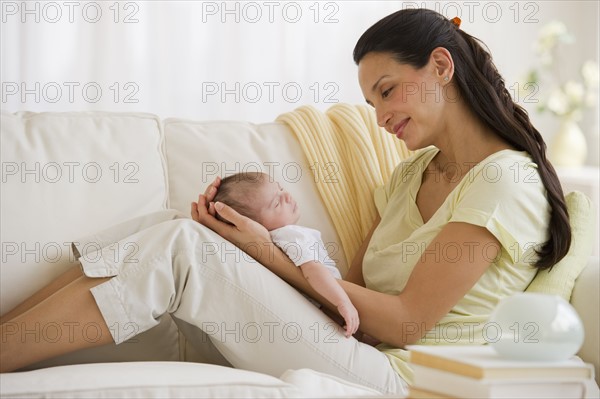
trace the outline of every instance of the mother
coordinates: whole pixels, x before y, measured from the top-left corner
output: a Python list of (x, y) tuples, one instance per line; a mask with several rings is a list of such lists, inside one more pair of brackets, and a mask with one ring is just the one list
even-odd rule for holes
[[(121, 343), (125, 326), (137, 325), (139, 333), (155, 325), (157, 317), (166, 312), (201, 329), (205, 322), (269, 324), (294, 322), (301, 338), (293, 340), (274, 334), (257, 341), (217, 339), (216, 346), (236, 366), (278, 375), (288, 368), (306, 367), (332, 374), (390, 393), (405, 392), (408, 374), (403, 347), (413, 342), (485, 343), (485, 321), (500, 298), (525, 289), (538, 269), (550, 268), (568, 252), (571, 234), (565, 203), (555, 172), (545, 157), (545, 144), (523, 109), (513, 102), (490, 57), (478, 41), (459, 28), (459, 24), (427, 9), (396, 11), (364, 32), (353, 52), (359, 71), (359, 82), (366, 101), (375, 108), (379, 124), (417, 153), (397, 167), (390, 181), (374, 195), (379, 215), (341, 284), (360, 313), (361, 331), (382, 342), (376, 349), (336, 330), (333, 337), (315, 336), (314, 322), (329, 320), (281, 279), (333, 308), (310, 288), (300, 271), (273, 244), (264, 228), (222, 204), (211, 204), (220, 183), (215, 181), (192, 207), (192, 220), (179, 218), (168, 210), (119, 225), (102, 234), (108, 242), (139, 243), (139, 263), (134, 267), (112, 260), (114, 248), (79, 257), (85, 275), (76, 267), (3, 317), (1, 371), (10, 371), (36, 361), (92, 345), (75, 331), (62, 334), (65, 340), (51, 344), (21, 340), (19, 335), (5, 334), (9, 328), (51, 322), (75, 330), (91, 322), (101, 326), (102, 338), (93, 344)], [(209, 260), (202, 247), (215, 236), (196, 222), (203, 224), (241, 248), (257, 248), (253, 243), (265, 244), (272, 250), (251, 253), (266, 269), (251, 262), (242, 266)], [(232, 222), (234, 227), (216, 220), (215, 211)], [(452, 325), (452, 337), (446, 334)]]

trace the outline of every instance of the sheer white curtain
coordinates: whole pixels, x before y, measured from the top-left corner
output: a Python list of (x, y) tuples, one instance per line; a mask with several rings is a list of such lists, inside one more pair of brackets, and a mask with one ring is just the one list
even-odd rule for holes
[(359, 35), (369, 25), (399, 7), (391, 1), (368, 4), (364, 2), (203, 2), (197, 1), (99, 2), (16, 2), (3, 2), (2, 43), (2, 107), (7, 110), (53, 111), (78, 110), (107, 110), (140, 111), (188, 118), (241, 119), (259, 122), (271, 120), (278, 114), (303, 104), (324, 105), (343, 100), (361, 101), (356, 81), (356, 70), (351, 59), (352, 48)]
[[(460, 16), (463, 20), (462, 28), (483, 40), (488, 46), (509, 87), (520, 84), (524, 73), (535, 61), (532, 44), (542, 24), (555, 19), (563, 20), (578, 38), (577, 46), (571, 49), (566, 63), (575, 67), (587, 58), (598, 59), (598, 3), (590, 1), (495, 1), (436, 2), (408, 1), (82, 1), (2, 1), (1, 51), (2, 109), (9, 111), (70, 111), (91, 110), (151, 112), (163, 117), (180, 117), (194, 119), (231, 119), (258, 122), (272, 121), (278, 114), (308, 103), (325, 110), (334, 102), (362, 103), (351, 54), (354, 44), (363, 31), (383, 16), (402, 8), (428, 7), (449, 17)], [(552, 120), (533, 115), (542, 131), (553, 131)], [(597, 129), (597, 116), (588, 116), (583, 125), (588, 130)], [(536, 104), (523, 104), (533, 111)]]

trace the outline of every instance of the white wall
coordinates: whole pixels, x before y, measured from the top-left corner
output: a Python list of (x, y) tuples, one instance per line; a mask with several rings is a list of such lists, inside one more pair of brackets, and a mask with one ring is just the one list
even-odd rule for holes
[[(82, 110), (137, 111), (194, 119), (232, 119), (265, 122), (300, 105), (311, 104), (324, 110), (334, 102), (363, 103), (356, 80), (356, 68), (351, 59), (353, 46), (362, 32), (380, 18), (400, 8), (418, 6), (436, 9), (448, 17), (459, 16), (463, 19), (462, 28), (483, 40), (488, 46), (509, 87), (520, 84), (524, 73), (534, 62), (532, 44), (539, 28), (554, 18), (564, 21), (578, 39), (577, 44), (565, 50), (564, 63), (572, 72), (587, 58), (598, 60), (598, 1), (470, 1), (466, 2), (328, 1), (259, 1), (255, 2), (147, 1), (55, 1), (2, 1), (1, 73), (3, 110), (55, 111)], [(551, 139), (557, 122), (549, 116), (534, 114), (534, 104), (524, 104), (547, 139)], [(592, 142), (598, 135), (598, 108), (587, 114), (582, 125)], [(588, 162), (598, 164), (597, 144)]]

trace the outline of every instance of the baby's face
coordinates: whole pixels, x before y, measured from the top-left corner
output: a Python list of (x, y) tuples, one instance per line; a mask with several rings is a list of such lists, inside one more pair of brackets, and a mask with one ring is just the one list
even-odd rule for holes
[(294, 224), (300, 219), (300, 213), (296, 202), (292, 197), (289, 192), (285, 191), (278, 183), (267, 179), (261, 184), (257, 198), (257, 203), (259, 210), (259, 215), (262, 225), (270, 231), (287, 225)]

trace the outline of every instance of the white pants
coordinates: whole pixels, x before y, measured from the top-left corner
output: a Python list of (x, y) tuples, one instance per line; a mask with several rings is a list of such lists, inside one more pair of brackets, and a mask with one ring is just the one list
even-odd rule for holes
[(374, 348), (343, 335), (343, 330), (292, 287), (240, 250), (207, 228), (169, 209), (128, 221), (75, 243), (84, 273), (89, 277), (115, 277), (93, 288), (92, 293), (116, 343), (120, 343), (158, 324), (158, 318), (167, 312), (178, 319), (195, 326), (208, 334), (219, 351), (234, 367), (264, 373), (278, 377), (287, 369), (308, 368), (340, 377), (378, 390), (384, 393), (406, 394), (407, 385), (393, 370), (386, 356)]

